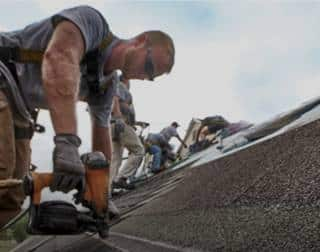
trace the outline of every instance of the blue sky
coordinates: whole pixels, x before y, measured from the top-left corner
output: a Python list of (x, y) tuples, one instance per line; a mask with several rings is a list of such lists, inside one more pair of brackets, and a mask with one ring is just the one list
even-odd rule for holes
[[(231, 121), (246, 120), (256, 123), (266, 120), (274, 115), (292, 108), (307, 100), (320, 95), (320, 33), (319, 29), (320, 17), (320, 3), (309, 1), (198, 1), (105, 1), (99, 0), (83, 1), (67, 0), (45, 1), (41, 0), (15, 1), (0, 0), (0, 29), (7, 30), (21, 28), (29, 23), (49, 16), (62, 9), (80, 4), (88, 4), (100, 10), (106, 18), (113, 32), (122, 38), (129, 38), (144, 30), (153, 29), (160, 29), (172, 35), (176, 48), (176, 64), (171, 74), (156, 79), (155, 83), (136, 81), (131, 82), (137, 114), (137, 119), (152, 122), (150, 131), (154, 132), (176, 120), (181, 123), (180, 133), (183, 135), (192, 117), (203, 117), (216, 114), (221, 114)], [(88, 136), (89, 121), (83, 107), (79, 108), (80, 132), (84, 141), (84, 148), (88, 148), (90, 140)], [(51, 134), (44, 137), (37, 137), (34, 141), (51, 142)], [(44, 113), (40, 119), (48, 124), (48, 116)]]

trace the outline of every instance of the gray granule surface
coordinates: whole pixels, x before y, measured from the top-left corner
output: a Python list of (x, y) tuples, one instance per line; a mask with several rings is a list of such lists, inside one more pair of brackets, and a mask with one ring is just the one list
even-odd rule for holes
[[(114, 231), (140, 237), (151, 240), (164, 242), (175, 246), (206, 251), (320, 251), (320, 245), (320, 138), (320, 121), (316, 121), (305, 126), (248, 148), (226, 157), (192, 169), (188, 168), (177, 171), (174, 175), (178, 174), (182, 177), (174, 189), (151, 201), (139, 208), (128, 218), (111, 229)], [(134, 195), (143, 190), (154, 190), (154, 185), (150, 183), (142, 188), (122, 197), (116, 201), (119, 205), (127, 203), (135, 199)], [(166, 183), (171, 177), (165, 176), (155, 183)]]
[[(194, 168), (187, 167), (170, 173), (162, 173), (150, 179), (131, 192), (114, 199), (124, 218), (121, 222), (111, 228), (111, 237), (104, 241), (86, 236), (57, 236), (33, 251), (176, 251), (320, 251), (320, 120), (247, 148), (225, 157)], [(44, 239), (44, 237), (33, 237), (16, 251), (26, 251)]]

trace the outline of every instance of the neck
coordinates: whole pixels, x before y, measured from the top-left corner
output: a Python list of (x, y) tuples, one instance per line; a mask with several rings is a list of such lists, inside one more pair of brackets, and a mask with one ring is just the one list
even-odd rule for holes
[(129, 91), (130, 86), (128, 82), (124, 82), (124, 84), (127, 88)]
[(108, 73), (119, 69), (121, 70), (124, 64), (125, 56), (127, 48), (128, 42), (125, 40), (120, 40), (112, 49), (111, 54), (109, 59), (106, 63), (104, 69), (105, 73)]

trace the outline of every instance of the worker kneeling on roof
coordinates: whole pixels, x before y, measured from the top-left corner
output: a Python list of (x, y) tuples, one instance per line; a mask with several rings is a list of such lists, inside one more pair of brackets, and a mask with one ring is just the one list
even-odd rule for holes
[[(81, 6), (64, 10), (51, 17), (30, 25), (21, 30), (13, 32), (0, 33), (0, 181), (5, 181), (12, 178), (21, 179), (26, 173), (30, 165), (30, 140), (34, 129), (33, 111), (38, 108), (49, 110), (55, 134), (53, 141), (55, 145), (53, 153), (53, 168), (54, 178), (50, 190), (67, 192), (75, 188), (80, 189), (85, 184), (84, 167), (80, 160), (78, 149), (81, 144), (81, 140), (77, 134), (77, 120), (75, 106), (77, 100), (87, 101), (92, 119), (92, 150), (103, 152), (107, 159), (111, 160), (112, 150), (111, 139), (109, 131), (111, 107), (117, 76), (114, 70), (121, 70), (124, 76), (129, 79), (143, 79), (152, 80), (156, 77), (165, 73), (169, 73), (174, 63), (174, 47), (172, 39), (166, 34), (160, 31), (150, 31), (144, 32), (128, 40), (122, 40), (112, 34), (105, 19), (97, 10), (87, 6)], [(0, 192), (0, 227), (17, 214), (24, 199), (21, 187), (7, 188), (1, 187)]]

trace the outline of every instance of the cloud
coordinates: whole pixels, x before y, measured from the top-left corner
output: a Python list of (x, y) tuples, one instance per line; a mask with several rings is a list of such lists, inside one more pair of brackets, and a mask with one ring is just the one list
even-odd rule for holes
[[(231, 120), (246, 119), (255, 122), (265, 120), (277, 113), (287, 110), (308, 99), (312, 93), (317, 94), (315, 87), (315, 72), (319, 67), (320, 52), (315, 56), (315, 48), (319, 48), (320, 36), (314, 29), (320, 21), (318, 16), (319, 6), (311, 3), (301, 4), (276, 3), (258, 4), (251, 2), (242, 2), (238, 4), (213, 4), (206, 6), (212, 13), (210, 21), (211, 26), (206, 26), (206, 32), (201, 27), (187, 26), (178, 16), (174, 17), (181, 22), (175, 22), (168, 26), (169, 33), (173, 35), (177, 47), (176, 64), (171, 75), (157, 81), (156, 87), (134, 87), (137, 106), (137, 113), (156, 122), (162, 126), (174, 119), (185, 122), (193, 116), (202, 117), (211, 114), (223, 114)], [(305, 92), (296, 92), (293, 86), (298, 86), (301, 79), (301, 89), (306, 88), (309, 95)], [(154, 27), (161, 26), (161, 18), (155, 15), (153, 22)], [(140, 25), (133, 30), (141, 30), (145, 27), (141, 21)], [(149, 21), (143, 14), (140, 20)], [(137, 23), (130, 20), (130, 23)], [(191, 20), (196, 24), (196, 20)]]
[[(155, 131), (174, 120), (182, 121), (186, 125), (192, 117), (202, 117), (214, 114), (223, 114), (231, 120), (246, 119), (255, 122), (267, 119), (275, 114), (293, 107), (309, 98), (313, 93), (317, 95), (318, 90), (315, 84), (318, 79), (317, 74), (320, 62), (320, 50), (317, 49), (320, 41), (320, 35), (315, 28), (319, 23), (319, 4), (309, 2), (305, 3), (265, 2), (249, 2), (245, 1), (233, 2), (171, 2), (93, 1), (47, 1), (33, 0), (33, 4), (41, 8), (41, 15), (48, 15), (65, 8), (81, 4), (89, 4), (100, 10), (108, 21), (113, 32), (121, 37), (128, 38), (148, 29), (161, 29), (172, 35), (175, 41), (177, 54), (175, 67), (170, 75), (159, 78), (153, 83), (134, 81), (132, 86), (138, 119), (152, 121)], [(302, 87), (308, 90), (303, 92)]]
[[(123, 38), (129, 38), (144, 30), (159, 29), (166, 31), (174, 38), (176, 49), (176, 63), (171, 74), (156, 79), (154, 83), (138, 81), (132, 81), (132, 88), (137, 114), (137, 119), (152, 122), (150, 131), (155, 132), (176, 120), (184, 125), (179, 129), (181, 134), (187, 126), (192, 117), (203, 117), (216, 114), (224, 115), (230, 122), (242, 119), (257, 122), (263, 121), (274, 115), (294, 107), (304, 101), (320, 94), (320, 48), (320, 34), (315, 28), (320, 23), (319, 4), (310, 2), (290, 3), (269, 1), (261, 2), (244, 1), (234, 2), (172, 2), (92, 1), (47, 1), (33, 0), (34, 4), (41, 8), (42, 16), (51, 14), (64, 8), (82, 4), (89, 4), (99, 9), (107, 19), (113, 32)], [(85, 113), (81, 113), (81, 136), (84, 141), (83, 148), (87, 149), (90, 144), (89, 125)], [(51, 137), (42, 142), (52, 141)]]
[[(238, 98), (238, 106), (245, 112), (246, 118), (255, 121), (266, 119), (276, 113), (294, 106), (308, 98), (297, 94), (292, 87), (302, 75), (309, 79), (314, 79), (315, 68), (319, 67), (319, 59), (313, 60), (310, 56), (320, 41), (319, 33), (315, 32), (313, 28), (320, 21), (318, 16), (319, 5), (309, 4), (281, 4), (272, 2), (267, 4), (244, 3), (239, 4), (220, 4), (216, 5), (217, 20), (218, 24), (211, 36), (212, 40), (227, 45), (222, 54), (237, 50), (239, 56), (234, 58), (232, 64), (237, 65), (230, 74), (233, 76), (232, 87)], [(314, 89), (314, 85), (305, 82), (300, 84), (309, 90)], [(211, 51), (207, 53), (213, 58), (215, 51)]]
[(320, 95), (320, 75), (318, 72), (317, 74), (311, 75), (302, 76), (294, 81), (292, 83), (291, 89), (300, 100), (310, 99)]
[(36, 0), (32, 0), (34, 4), (42, 9), (45, 13), (50, 14), (52, 14), (58, 11), (68, 8), (80, 5), (88, 5), (92, 6), (96, 8), (101, 8), (105, 5), (106, 1), (100, 0), (62, 0), (48, 1)]

